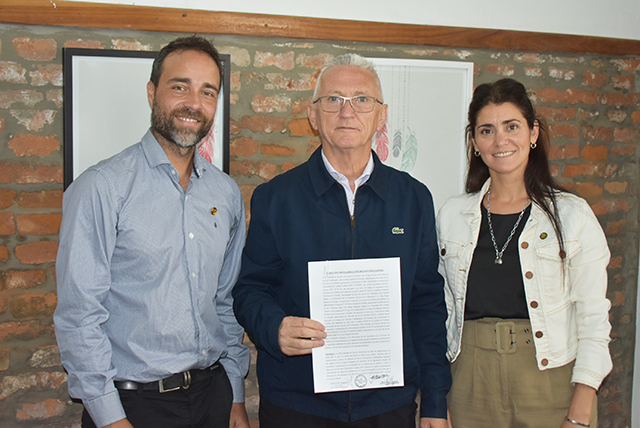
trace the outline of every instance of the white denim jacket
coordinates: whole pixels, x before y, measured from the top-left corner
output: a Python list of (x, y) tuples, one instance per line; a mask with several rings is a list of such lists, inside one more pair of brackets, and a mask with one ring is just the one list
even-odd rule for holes
[[(535, 203), (517, 243), (527, 303), (534, 339), (538, 368), (542, 370), (563, 366), (575, 359), (572, 380), (598, 389), (603, 379), (613, 367), (608, 347), (611, 326), (608, 320), (610, 302), (605, 298), (607, 287), (607, 268), (610, 254), (602, 228), (586, 201), (572, 194), (560, 193), (557, 197), (558, 212), (564, 237), (566, 260), (564, 274), (555, 232), (546, 214)], [(448, 311), (448, 359), (454, 362), (460, 351), (460, 342), (463, 326), (468, 273), (478, 238), (481, 221), (481, 201), (490, 184), (489, 179), (479, 192), (450, 198), (440, 210), (438, 216), (438, 231), (440, 254), (440, 272), (445, 279), (445, 294)]]

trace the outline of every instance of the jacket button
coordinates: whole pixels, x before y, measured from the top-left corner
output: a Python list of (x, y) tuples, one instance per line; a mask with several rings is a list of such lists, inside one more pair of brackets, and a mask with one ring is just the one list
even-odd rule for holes
[(527, 249), (529, 245), (528, 242), (523, 242), (521, 245), (521, 246), (523, 249)]
[(531, 279), (533, 277), (533, 273), (531, 271), (527, 271), (525, 274), (525, 276), (527, 279)]
[(540, 238), (544, 240), (545, 239), (546, 239), (548, 235), (546, 234), (548, 233), (544, 232), (540, 234)]
[(535, 334), (536, 337), (539, 338), (543, 337), (543, 332), (541, 331), (537, 331)]
[(535, 309), (536, 308), (538, 307), (538, 302), (536, 301), (532, 301), (530, 304), (531, 307)]
[(441, 252), (441, 254), (443, 257), (446, 253), (446, 249), (444, 248), (442, 248), (440, 254)]
[(560, 258), (564, 260), (566, 257), (566, 252), (562, 250), (559, 253)]
[(547, 366), (549, 362), (547, 362), (549, 361), (545, 358), (541, 360), (541, 365), (543, 366)]

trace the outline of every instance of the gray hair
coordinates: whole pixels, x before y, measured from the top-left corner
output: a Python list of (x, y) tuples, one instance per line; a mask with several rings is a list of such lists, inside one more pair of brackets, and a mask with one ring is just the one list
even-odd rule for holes
[(383, 97), (381, 85), (379, 77), (374, 65), (371, 61), (355, 53), (347, 53), (329, 60), (319, 74), (313, 96), (313, 100), (317, 100), (317, 94), (324, 72), (329, 69), (336, 66), (353, 66), (371, 72), (375, 78), (375, 82), (381, 98), (380, 101), (383, 101), (382, 97)]

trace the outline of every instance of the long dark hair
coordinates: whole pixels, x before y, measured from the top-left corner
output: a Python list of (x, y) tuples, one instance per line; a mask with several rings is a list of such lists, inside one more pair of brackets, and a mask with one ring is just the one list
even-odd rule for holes
[(482, 159), (474, 154), (475, 150), (471, 139), (475, 137), (475, 130), (479, 113), (483, 108), (490, 104), (497, 104), (510, 103), (519, 109), (527, 122), (529, 129), (533, 129), (536, 123), (539, 127), (539, 131), (536, 148), (530, 151), (527, 165), (524, 174), (525, 188), (531, 200), (543, 210), (550, 220), (558, 239), (560, 250), (560, 258), (565, 259), (564, 242), (561, 223), (558, 215), (556, 199), (557, 194), (564, 191), (551, 175), (548, 162), (548, 154), (550, 143), (549, 130), (545, 121), (535, 115), (535, 111), (524, 86), (515, 80), (506, 78), (492, 83), (480, 85), (475, 89), (468, 113), (468, 124), (466, 128), (468, 165), (466, 184), (466, 193), (474, 193), (479, 191), (490, 176), (489, 169)]

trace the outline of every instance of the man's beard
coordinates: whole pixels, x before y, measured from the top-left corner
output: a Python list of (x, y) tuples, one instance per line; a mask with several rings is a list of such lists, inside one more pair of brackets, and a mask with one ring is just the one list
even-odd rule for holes
[[(193, 146), (206, 136), (213, 122), (213, 118), (208, 121), (204, 114), (198, 110), (193, 110), (187, 107), (178, 108), (172, 111), (168, 114), (156, 104), (154, 99), (151, 120), (151, 127), (164, 138), (169, 141), (182, 148), (189, 148)], [(176, 126), (173, 120), (176, 116), (183, 116), (195, 119), (200, 122), (200, 127), (196, 129)]]

